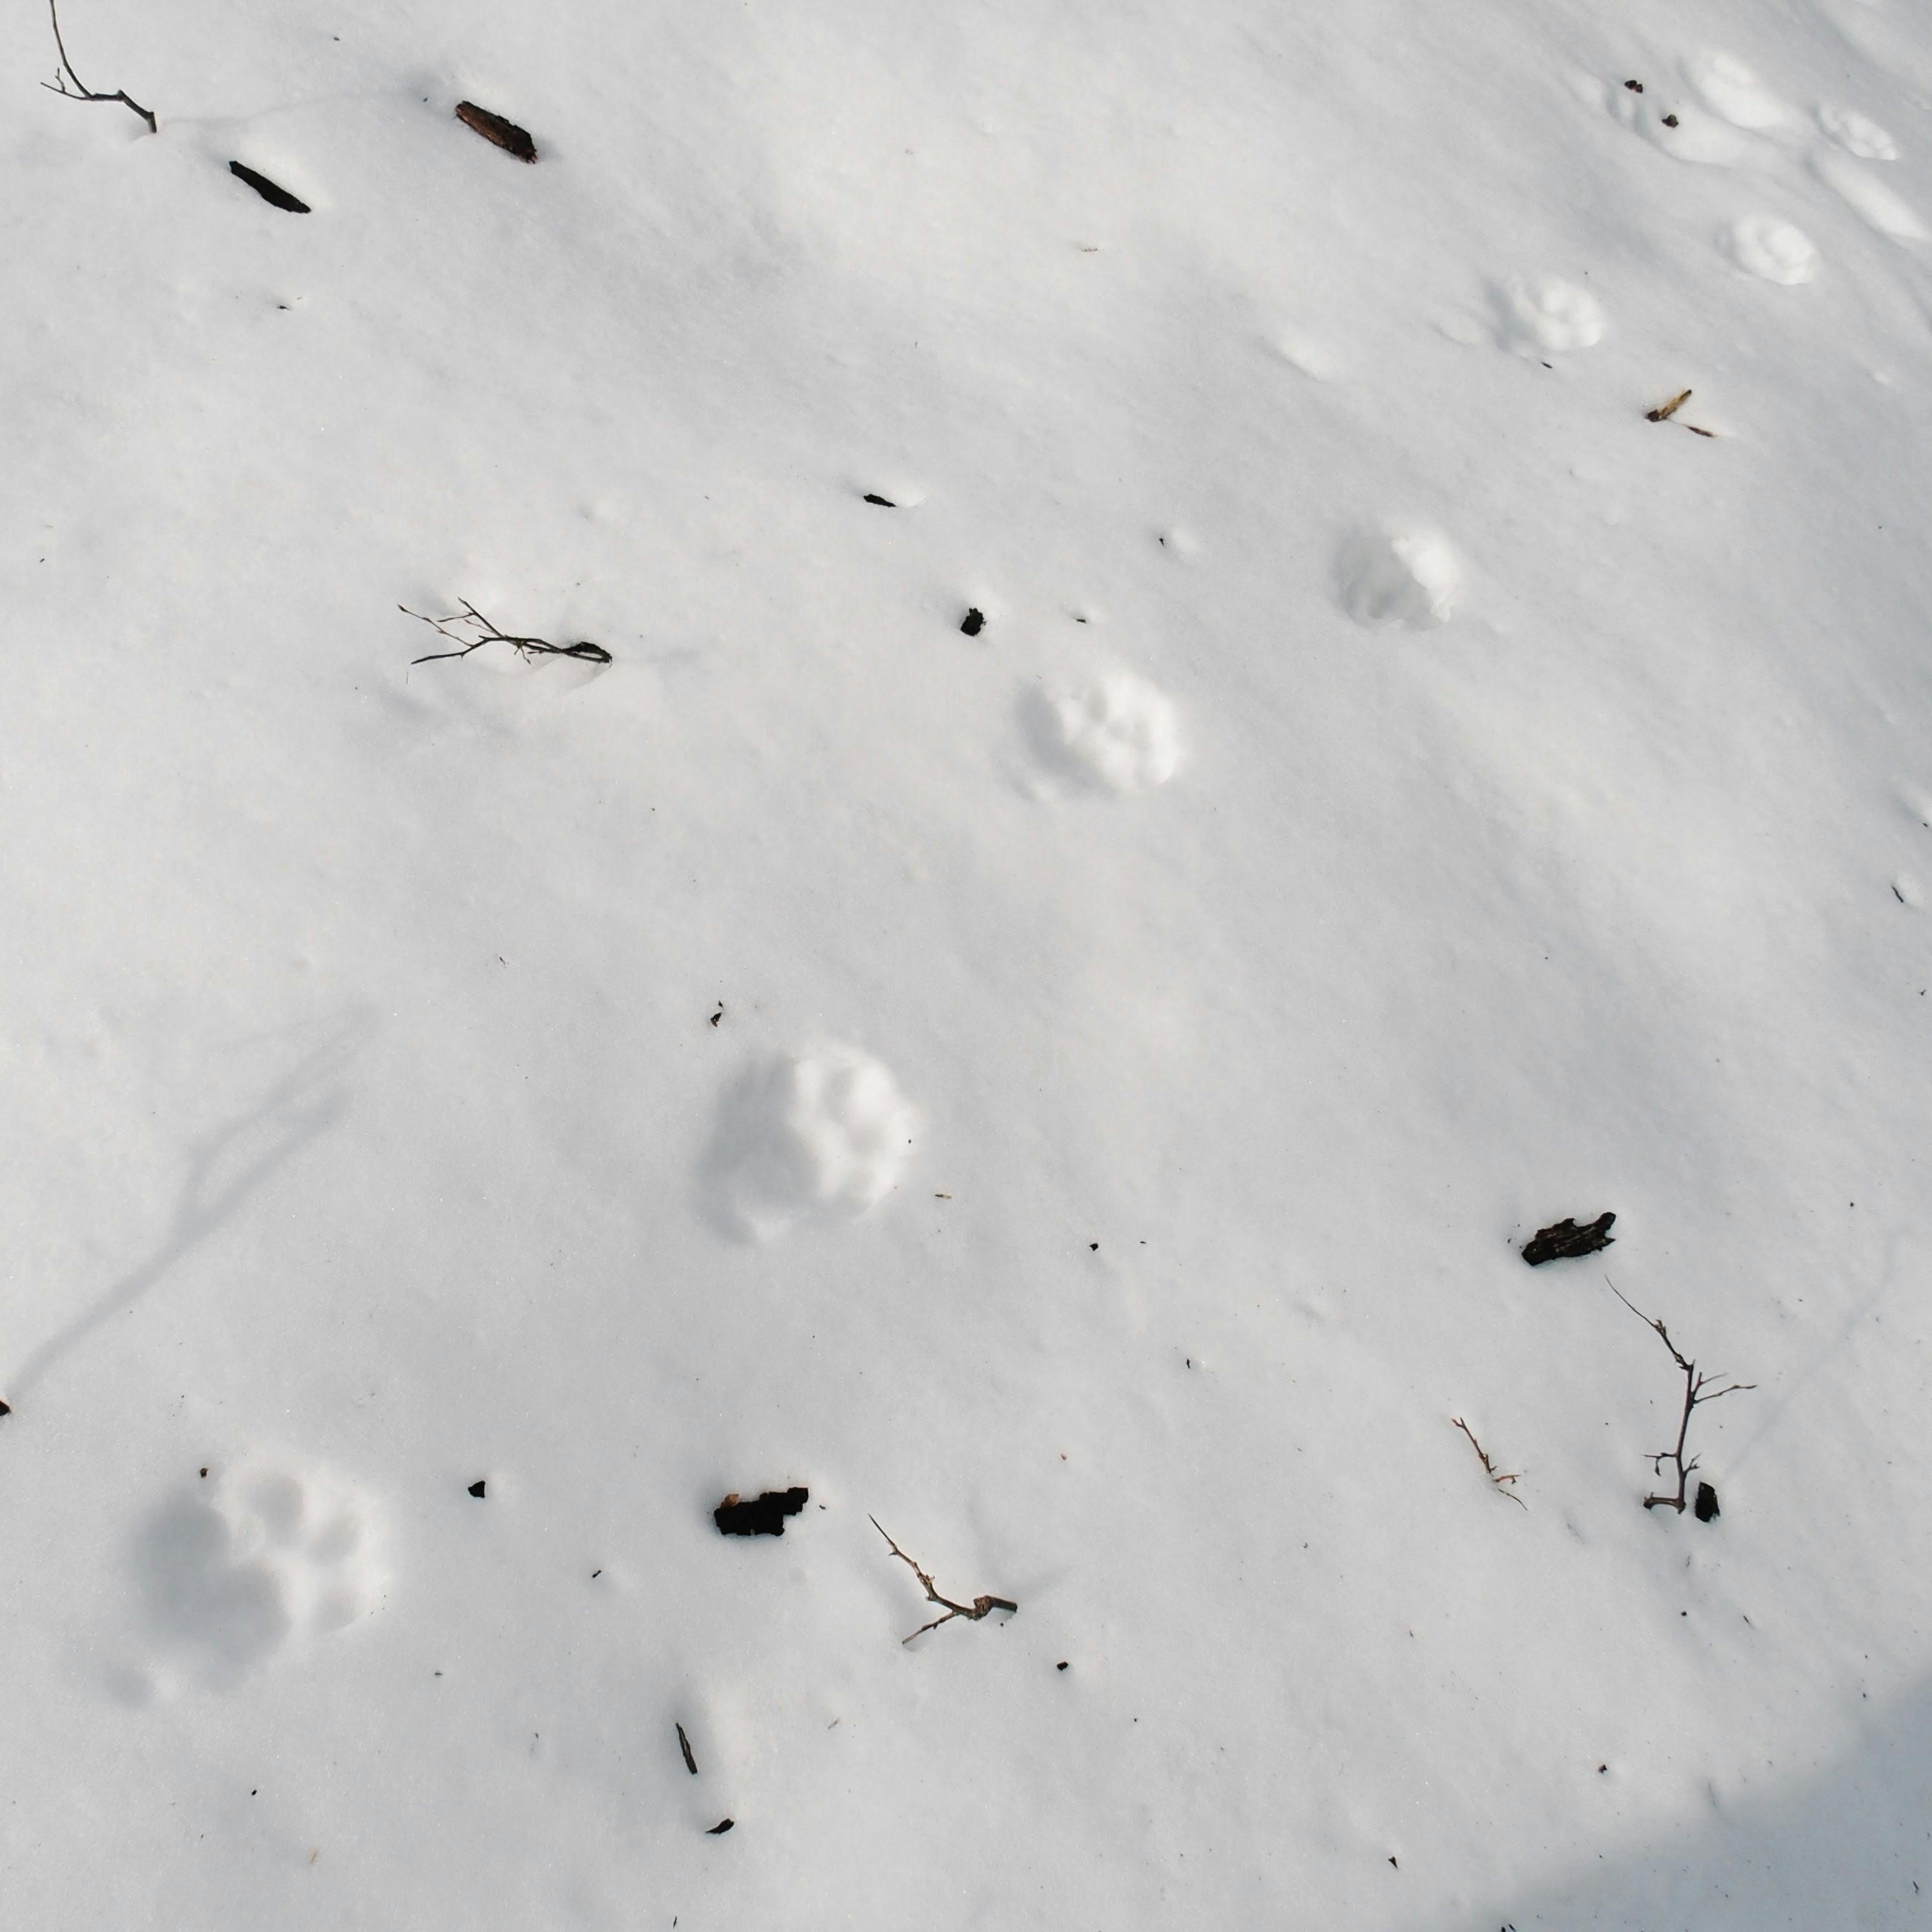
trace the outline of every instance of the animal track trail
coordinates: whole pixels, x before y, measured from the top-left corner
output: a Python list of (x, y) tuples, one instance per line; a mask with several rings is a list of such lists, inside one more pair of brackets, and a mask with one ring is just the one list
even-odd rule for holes
[(1080, 790), (1120, 795), (1155, 788), (1169, 782), (1183, 763), (1184, 748), (1178, 714), (1171, 700), (1155, 685), (1133, 671), (1113, 667), (1066, 686), (1033, 688), (1022, 699), (1022, 721), (1041, 766), (1049, 776)]
[(714, 1225), (739, 1240), (768, 1240), (799, 1225), (820, 1225), (856, 1218), (874, 1207), (895, 1187), (909, 1162), (920, 1125), (918, 1114), (884, 1064), (854, 1046), (835, 1042), (780, 1054), (750, 1069), (727, 1094), (700, 1175), (702, 1203)]
[(1360, 530), (1345, 540), (1337, 558), (1337, 585), (1342, 606), (1356, 622), (1370, 628), (1430, 628), (1445, 622), (1456, 610), (1466, 588), (1467, 573), (1461, 559), (1446, 536), (1431, 528), (1372, 529)]
[(184, 1492), (163, 1508), (138, 1538), (135, 1568), (150, 1632), (194, 1673), (216, 1684), (234, 1682), (278, 1659), (332, 1637), (373, 1612), (380, 1599), (382, 1579), (369, 1506), (339, 1477), (312, 1465), (280, 1459), (252, 1458), (216, 1480), (211, 1493)]
[[(1678, 159), (1720, 165), (1781, 166), (1779, 157), (1808, 148), (1810, 170), (1876, 232), (1900, 243), (1924, 241), (1930, 232), (1916, 208), (1857, 164), (1897, 160), (1898, 146), (1888, 131), (1860, 112), (1834, 104), (1820, 104), (1809, 118), (1761, 81), (1746, 64), (1729, 54), (1714, 51), (1685, 62), (1683, 77), (1702, 106), (1670, 104), (1666, 94), (1656, 88), (1605, 88), (1602, 98), (1618, 122)], [(1788, 284), (1808, 280), (1816, 253), (1798, 231), (1767, 217), (1747, 218), (1727, 245), (1739, 266), (1763, 278)], [(1761, 225), (1755, 236), (1742, 232), (1753, 222)], [(1816, 142), (1813, 123), (1828, 146)]]

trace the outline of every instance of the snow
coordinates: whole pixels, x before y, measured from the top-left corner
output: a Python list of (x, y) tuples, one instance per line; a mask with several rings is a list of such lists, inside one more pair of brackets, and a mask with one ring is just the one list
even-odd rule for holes
[[(1928, 663), (1932, 34), (1906, 1), (1210, 4), (454, 4), (251, 9), (65, 0), (78, 71), (156, 112), (58, 100), (46, 18), (6, 19), (4, 601), (15, 673), (0, 731), (0, 1064), (6, 1076), (0, 1888), (20, 1923), (68, 1928), (1346, 1926), (1364, 1932), (1915, 1926), (1932, 1912), (1924, 1063), (1932, 781)], [(1754, 1385), (1692, 1418), (1718, 1520), (1644, 1508), (1684, 1379), (1611, 1282), (1702, 1366)], [(610, 664), (485, 650), (412, 668), (464, 598), (512, 634), (601, 645)], [(1614, 1247), (1530, 1270), (1518, 1251), (1540, 1226), (1615, 1211)], [(801, 1486), (783, 1538), (721, 1537), (718, 1501)], [(1018, 1604), (942, 1626), (871, 1518), (955, 1601)], [(531, 131), (527, 166), (455, 118), (467, 99)], [(229, 172), (238, 160), (312, 208), (272, 208)]]

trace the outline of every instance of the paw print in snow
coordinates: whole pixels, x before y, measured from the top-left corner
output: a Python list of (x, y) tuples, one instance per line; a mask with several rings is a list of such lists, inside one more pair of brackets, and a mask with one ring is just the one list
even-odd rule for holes
[(1687, 64), (1685, 76), (1708, 109), (1732, 126), (1751, 133), (1794, 130), (1802, 124), (1798, 112), (1765, 85), (1748, 67), (1731, 55), (1712, 52)]
[(1122, 794), (1165, 784), (1180, 768), (1183, 749), (1178, 718), (1173, 704), (1156, 686), (1132, 671), (1115, 668), (1061, 689), (1030, 689), (1023, 700), (1024, 721), (1041, 761), (1052, 771), (1086, 789)]
[(1550, 277), (1531, 284), (1514, 280), (1497, 291), (1496, 300), (1499, 316), (1498, 336), (1502, 345), (1523, 355), (1534, 356), (1593, 346), (1602, 339), (1605, 325), (1600, 306), (1590, 292), (1558, 279)]
[(1817, 108), (1818, 123), (1829, 139), (1850, 154), (1861, 159), (1890, 161), (1898, 159), (1899, 151), (1895, 140), (1886, 130), (1859, 112), (1846, 108), (1826, 104)]
[(1461, 598), (1467, 576), (1461, 560), (1445, 535), (1432, 529), (1375, 530), (1360, 530), (1344, 543), (1338, 562), (1339, 588), (1343, 607), (1356, 622), (1372, 628), (1398, 624), (1415, 628), (1428, 628), (1448, 621)]
[(212, 1494), (185, 1493), (163, 1508), (139, 1539), (136, 1568), (150, 1628), (161, 1641), (211, 1682), (235, 1682), (276, 1658), (340, 1632), (374, 1610), (381, 1591), (368, 1510), (352, 1490), (329, 1472), (291, 1462), (253, 1458), (218, 1480)]
[(726, 1096), (700, 1180), (709, 1217), (723, 1230), (741, 1239), (770, 1239), (797, 1223), (831, 1222), (862, 1216), (892, 1190), (909, 1161), (919, 1118), (884, 1064), (854, 1046), (835, 1043), (779, 1055), (749, 1070)]
[(1726, 237), (1726, 249), (1738, 267), (1754, 275), (1780, 285), (1797, 286), (1811, 281), (1816, 272), (1818, 252), (1809, 238), (1793, 224), (1770, 215), (1751, 215), (1737, 220)]

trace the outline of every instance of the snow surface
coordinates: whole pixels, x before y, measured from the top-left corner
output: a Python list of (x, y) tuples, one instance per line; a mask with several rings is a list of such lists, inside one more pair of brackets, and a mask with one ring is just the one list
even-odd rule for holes
[[(69, 54), (160, 118), (56, 98), (46, 19), (24, 4), (2, 22), (7, 702), (0, 718), (0, 1060), (6, 1076), (0, 1888), (10, 1922), (47, 1928), (1905, 1928), (1932, 1923), (1932, 1443), (1926, 1305), (1932, 574), (1932, 28), (1912, 0), (1548, 0), (575, 5), (349, 0), (329, 9), (68, 0)], [(1694, 1418), (1718, 1520), (1642, 1508), (1682, 1379), (1606, 1277), (1702, 1364), (1755, 1385)], [(464, 598), (511, 632), (603, 646), (610, 664), (486, 651), (410, 668)], [(811, 1498), (781, 1540), (719, 1536), (718, 1500), (797, 1484)], [(1539, 1226), (1613, 1209), (1615, 1247), (1532, 1271), (1517, 1250)], [(871, 1517), (953, 1598), (1018, 1604), (901, 1641), (934, 1612)], [(530, 129), (542, 159), (523, 166), (454, 118), (470, 98)], [(236, 160), (313, 206), (283, 213), (230, 174)], [(1452, 1417), (1473, 1429), (1526, 1507), (1490, 1484)]]

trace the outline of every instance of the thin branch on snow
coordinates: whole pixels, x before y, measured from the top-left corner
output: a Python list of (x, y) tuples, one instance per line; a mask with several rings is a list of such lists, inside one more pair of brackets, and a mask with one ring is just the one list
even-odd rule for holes
[(1464, 1433), (1477, 1454), (1490, 1480), (1500, 1493), (1527, 1509), (1527, 1503), (1510, 1486), (1518, 1481), (1520, 1472), (1501, 1473), (1467, 1423), (1460, 1416), (1451, 1418), (1454, 1426)]
[(1009, 1599), (984, 1594), (976, 1597), (970, 1606), (956, 1603), (937, 1592), (932, 1576), (903, 1551), (874, 1517), (868, 1517), (887, 1542), (893, 1554), (910, 1568), (922, 1584), (927, 1601), (944, 1608), (946, 1614), (921, 1627), (902, 1641), (908, 1646), (919, 1636), (958, 1616), (977, 1622), (996, 1609), (1016, 1614), (1018, 1605)]
[[(1676, 394), (1664, 404), (1646, 412), (1646, 420), (1653, 422), (1672, 422), (1678, 411), (1692, 394), (1691, 389), (1685, 388)], [(1714, 439), (1717, 433), (1688, 422), (1682, 422), (1678, 424), (1697, 436), (1707, 439)]]
[(1670, 1507), (1681, 1514), (1688, 1505), (1688, 1478), (1700, 1466), (1695, 1456), (1686, 1458), (1687, 1438), (1694, 1408), (1731, 1394), (1753, 1390), (1756, 1385), (1728, 1382), (1715, 1388), (1712, 1384), (1724, 1382), (1722, 1375), (1700, 1372), (1694, 1360), (1687, 1358), (1672, 1342), (1662, 1318), (1646, 1316), (1604, 1277), (1620, 1301), (1658, 1334), (1686, 1380), (1678, 1437), (1674, 1448), (1652, 1455), (1654, 1472), (1660, 1479), (1664, 1463), (1672, 1463), (1677, 1472), (1676, 1494), (1650, 1494), (1642, 1499), (1646, 1510), (1660, 1506)]
[[(490, 644), (499, 642), (507, 644), (526, 659), (535, 656), (556, 656), (604, 665), (613, 662), (610, 653), (602, 646), (587, 641), (561, 646), (540, 638), (504, 634), (465, 598), (460, 614), (440, 618), (428, 617), (398, 604), (399, 611), (428, 624), (458, 648), (429, 654), (412, 661), (412, 666), (434, 661), (463, 658)], [(466, 634), (465, 627), (473, 627), (475, 634)]]
[(50, 17), (59, 58), (56, 82), (40, 82), (43, 88), (70, 100), (87, 102), (118, 102), (126, 106), (146, 123), (152, 134), (159, 132), (156, 115), (133, 99), (124, 89), (106, 93), (88, 88), (74, 70), (65, 48), (57, 13), (57, 0), (49, 0)]

